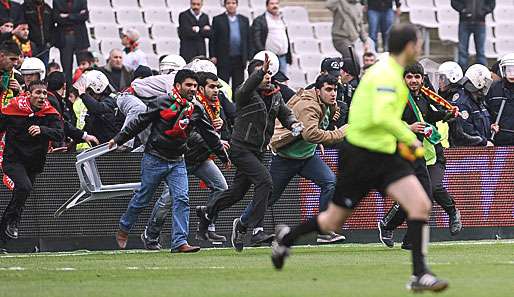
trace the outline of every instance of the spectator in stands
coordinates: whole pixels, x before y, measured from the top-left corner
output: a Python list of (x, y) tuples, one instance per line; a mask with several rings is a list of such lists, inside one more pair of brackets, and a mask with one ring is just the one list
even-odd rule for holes
[(0, 19), (0, 42), (4, 41), (11, 38), (12, 35), (11, 35), (14, 28), (14, 25), (11, 19), (2, 19), (4, 18)]
[(496, 2), (495, 0), (475, 0), (471, 1), (467, 0), (451, 0), (451, 5), (455, 10), (459, 12), (459, 42), (458, 47), (459, 51), (458, 56), (458, 64), (465, 70), (468, 66), (469, 51), (468, 53), (470, 35), (473, 35), (475, 43), (476, 55), (476, 62), (483, 65), (487, 65), (487, 60), (485, 56), (486, 25), (485, 20), (486, 15), (493, 12)]
[(10, 40), (6, 40), (0, 44), (0, 74), (1, 78), (0, 89), (1, 106), (4, 107), (8, 104), (11, 98), (18, 95), (21, 90), (21, 86), (15, 78), (13, 68), (18, 65), (19, 61), (19, 57), (21, 53), (20, 49), (14, 41)]
[(87, 109), (87, 113), (84, 130), (90, 134), (95, 135), (98, 139), (100, 143), (106, 143), (116, 135), (120, 131), (123, 121), (120, 117), (121, 115), (117, 110), (115, 99), (110, 96), (111, 92), (108, 78), (101, 72), (97, 70), (91, 70), (80, 79), (73, 85), (78, 91), (79, 95)]
[(77, 52), (76, 56), (78, 67), (75, 71), (75, 72), (72, 79), (72, 83), (74, 83), (87, 71), (93, 69), (94, 62), (94, 58), (91, 52), (87, 51), (83, 51), (78, 53)]
[(212, 23), (212, 34), (209, 43), (209, 51), (212, 62), (216, 64), (218, 71), (218, 76), (228, 83), (232, 77), (232, 86), (233, 92), (244, 81), (244, 70), (249, 59), (250, 43), (250, 30), (248, 18), (237, 13), (238, 0), (224, 0), (224, 4), (226, 12), (214, 17)]
[(373, 65), (376, 61), (376, 57), (375, 53), (371, 52), (365, 52), (363, 55), (363, 68), (366, 67)]
[(178, 30), (180, 41), (180, 54), (187, 62), (191, 61), (193, 57), (201, 55), (205, 56), (206, 54), (205, 38), (210, 38), (211, 34), (211, 27), (209, 21), (209, 16), (201, 11), (203, 4), (203, 0), (190, 0), (190, 9), (184, 11), (179, 14), (179, 25)]
[(61, 65), (66, 76), (67, 84), (71, 86), (72, 76), (73, 55), (77, 55), (78, 52), (85, 51), (89, 48), (90, 45), (87, 30), (85, 23), (88, 19), (89, 13), (87, 6), (87, 0), (76, 0), (72, 1), (66, 0), (54, 0), (52, 5), (53, 9), (53, 18), (57, 23), (54, 31), (55, 45), (60, 51)]
[(378, 53), (378, 33), (380, 32), (382, 36), (382, 43), (384, 51), (387, 51), (387, 48), (389, 32), (393, 24), (395, 15), (395, 11), (393, 9), (392, 2), (395, 1), (396, 11), (396, 16), (399, 17), (401, 13), (400, 7), (402, 2), (399, 0), (361, 0), (364, 5), (364, 10), (367, 11), (369, 28), (369, 32), (370, 38), (374, 41), (375, 45), (375, 49)]
[(37, 175), (42, 172), (45, 164), (49, 141), (62, 139), (63, 130), (59, 114), (48, 102), (46, 84), (41, 81), (34, 81), (29, 85), (27, 94), (13, 99), (7, 106), (3, 108), (0, 117), (0, 132), (6, 132), (6, 143), (3, 158), (2, 172), (13, 182), (12, 197), (2, 217), (0, 224), (0, 248), (9, 240), (18, 238), (18, 227), (25, 204), (33, 188)]
[(15, 24), (14, 29), (12, 32), (12, 38), (19, 47), (22, 53), (22, 58), (28, 57), (32, 57), (37, 49), (36, 44), (29, 39), (29, 25), (25, 22), (21, 22), (23, 23)]
[(148, 66), (146, 54), (139, 48), (139, 44), (140, 34), (135, 28), (130, 28), (122, 32), (121, 37), (121, 43), (124, 47), (123, 54), (123, 64), (129, 71), (133, 71), (140, 65)]
[(289, 37), (287, 31), (285, 24), (280, 13), (279, 7), (280, 1), (278, 0), (266, 0), (266, 12), (254, 19), (251, 30), (251, 41), (253, 44), (253, 49), (255, 53), (259, 52), (263, 50), (268, 50), (277, 55), (280, 62), (280, 67), (279, 71), (283, 74), (287, 76), (287, 64), (292, 64), (292, 57)]
[(5, 19), (9, 19), (13, 20), (14, 23), (19, 23), (24, 21), (24, 16), (23, 9), (20, 3), (14, 1), (8, 0), (0, 0), (0, 18)]
[(328, 0), (326, 6), (333, 13), (332, 39), (335, 49), (344, 57), (351, 55), (348, 47), (353, 45), (359, 37), (363, 43), (365, 51), (369, 51), (369, 44), (367, 40), (368, 35), (365, 29), (363, 19), (363, 10), (359, 0)]
[(47, 72), (48, 75), (55, 71), (63, 72), (62, 71), (62, 69), (59, 63), (53, 61), (53, 62), (48, 63), (46, 72)]
[(500, 61), (499, 67), (502, 79), (493, 83), (486, 97), (486, 104), (494, 122), (498, 122), (499, 130), (492, 138), (493, 143), (499, 146), (514, 145), (514, 53), (504, 55)]
[(125, 89), (130, 86), (130, 84), (133, 78), (133, 72), (126, 67), (123, 62), (123, 55), (121, 49), (112, 49), (109, 54), (109, 57), (105, 66), (98, 69), (103, 72), (108, 78), (110, 83), (116, 91), (120, 91)]
[[(488, 69), (484, 66), (480, 64), (476, 64), (469, 67), (464, 76), (461, 82), (462, 87), (452, 98), (451, 103), (459, 108), (460, 116), (456, 119), (456, 123), (461, 127), (466, 137), (462, 137), (455, 139), (450, 133), (450, 142), (452, 146), (494, 146), (490, 140), (492, 128), (498, 133), (497, 125), (491, 125), (491, 119), (489, 113), (484, 105), (484, 99), (489, 90), (492, 83), (492, 78)], [(476, 139), (476, 137), (467, 137), (468, 136), (479, 136), (478, 141), (472, 142), (466, 140), (470, 139)]]
[(42, 0), (25, 0), (22, 6), (24, 13), (24, 17), (29, 27), (29, 39), (35, 43), (36, 47), (33, 51), (35, 56), (41, 59), (45, 65), (48, 64), (50, 47), (52, 46), (52, 36), (55, 23), (52, 14), (52, 8)]

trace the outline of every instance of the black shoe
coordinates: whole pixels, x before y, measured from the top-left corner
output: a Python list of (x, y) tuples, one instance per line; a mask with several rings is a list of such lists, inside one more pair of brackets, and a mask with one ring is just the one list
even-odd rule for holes
[(394, 238), (393, 240), (394, 232), (391, 230), (385, 230), (385, 225), (381, 219), (378, 223), (379, 237), (380, 241), (385, 245), (390, 248), (393, 248), (394, 246)]
[(290, 232), (290, 228), (285, 225), (276, 225), (275, 239), (272, 243), (272, 262), (274, 266), (277, 270), (281, 270), (284, 264), (285, 260), (290, 254), (290, 247), (281, 244), (281, 242), (286, 235)]
[(141, 235), (140, 237), (146, 250), (159, 250), (162, 248), (160, 244), (158, 239), (156, 240), (150, 240), (146, 235), (146, 229)]
[(449, 217), (449, 226), (451, 235), (454, 236), (458, 234), (462, 229), (462, 225), (460, 211), (458, 210), (456, 210), (454, 214), (450, 216)]
[(198, 216), (199, 220), (198, 228), (197, 232), (200, 234), (204, 234), (208, 232), (208, 227), (211, 222), (208, 220), (206, 216), (207, 208), (206, 206), (197, 206), (196, 209), (196, 215)]
[(198, 228), (195, 239), (196, 238), (198, 240), (208, 241), (212, 243), (219, 243), (226, 242), (226, 238), (225, 236), (216, 234), (215, 231), (209, 231), (202, 233), (201, 234)]
[(7, 249), (4, 248), (0, 248), (0, 254), (8, 254)]
[(12, 239), (18, 239), (18, 229), (17, 222), (12, 222), (8, 224), (7, 225), (5, 231), (5, 235)]
[(261, 230), (251, 236), (251, 245), (253, 246), (260, 245), (266, 243), (268, 244), (272, 242), (274, 238), (274, 234), (267, 234), (263, 231)]
[(343, 235), (333, 232), (329, 232), (325, 234), (318, 234), (317, 237), (317, 243), (333, 243), (346, 240), (346, 237)]
[(425, 273), (419, 277), (412, 275), (411, 279), (407, 285), (407, 289), (416, 292), (430, 291), (435, 292), (440, 292), (446, 289), (449, 285), (447, 281), (439, 279), (430, 273)]
[(412, 243), (404, 241), (403, 243), (402, 241), (401, 249), (406, 250), (412, 250)]
[(244, 243), (246, 232), (246, 227), (242, 226), (240, 218), (237, 218), (233, 220), (233, 225), (231, 237), (231, 241), (232, 245), (236, 251), (240, 252), (242, 251), (244, 247)]

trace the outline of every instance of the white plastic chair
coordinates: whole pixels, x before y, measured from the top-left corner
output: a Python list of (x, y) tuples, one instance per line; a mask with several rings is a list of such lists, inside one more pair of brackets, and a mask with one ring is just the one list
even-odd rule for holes
[(117, 20), (120, 25), (121, 25), (144, 24), (142, 16), (142, 12), (137, 8), (118, 8), (120, 9), (116, 9), (116, 16)]
[(139, 0), (139, 5), (140, 3), (141, 8), (145, 9), (152, 8), (157, 8), (165, 10), (167, 10), (166, 0)]
[(115, 9), (122, 8), (139, 8), (139, 5), (137, 0), (111, 0), (112, 7)]
[[(514, 7), (499, 7), (501, 8), (496, 8), (494, 11), (494, 20), (498, 23), (509, 23), (513, 22), (514, 12)], [(502, 1), (498, 1), (496, 2), (500, 2)]]
[(316, 40), (312, 38), (309, 39), (305, 38), (297, 38), (292, 42), (293, 48), (295, 53), (300, 54), (318, 54), (320, 53), (319, 42)]
[(89, 22), (95, 25), (100, 24), (111, 24), (115, 26), (116, 26), (116, 22), (114, 14), (111, 8), (106, 9), (90, 9), (89, 12)]
[(410, 18), (411, 23), (420, 25), (424, 27), (431, 28), (437, 28), (438, 24), (436, 18), (435, 12), (435, 8), (431, 8), (427, 7), (423, 8), (414, 8), (410, 6), (409, 18)]
[(321, 63), (322, 59), (323, 61), (323, 56), (320, 54), (301, 54), (303, 55), (298, 55), (299, 64), (302, 70), (306, 71), (310, 69), (316, 69), (319, 71)]
[(104, 38), (114, 38), (119, 37), (120, 31), (119, 33), (119, 28), (110, 24), (96, 24), (93, 29), (94, 31), (95, 39), (100, 40)]
[(100, 41), (100, 46), (101, 52), (104, 56), (109, 55), (109, 52), (113, 49), (117, 48), (118, 49), (122, 49), (123, 47), (119, 38), (105, 38)]
[[(169, 24), (171, 23), (171, 19), (170, 12), (164, 9), (156, 8), (145, 8), (144, 12), (144, 18), (146, 23), (149, 24)], [(178, 19), (177, 22), (178, 24)]]
[(443, 41), (448, 41), (456, 43), (458, 43), (458, 24), (456, 23), (440, 23), (438, 29), (438, 31), (439, 39)]
[[(433, 8), (434, 6), (434, 4), (432, 0), (408, 0), (408, 3), (409, 9), (428, 8)], [(446, 0), (448, 1), (450, 0)]]
[(307, 10), (304, 7), (300, 6), (286, 6), (281, 9), (281, 10), (284, 21), (287, 24), (292, 22), (303, 23), (305, 24), (310, 22)]
[(317, 23), (313, 23), (314, 33), (317, 39), (326, 39), (331, 38), (332, 27), (332, 23), (330, 22), (319, 22)]
[(140, 37), (143, 38), (150, 38), (149, 29), (148, 25), (141, 23), (135, 23), (133, 24), (127, 24), (122, 27), (125, 29), (133, 28), (135, 29), (140, 33)]
[(458, 23), (459, 21), (459, 13), (452, 8), (450, 7), (442, 7), (438, 6), (437, 9), (437, 19), (439, 23)]
[(162, 23), (157, 23), (152, 26), (152, 35), (154, 39), (167, 38), (178, 38), (178, 34), (177, 27), (178, 26), (173, 23), (168, 23), (166, 24)]
[(324, 55), (324, 56), (339, 57), (342, 55), (334, 48), (333, 42), (331, 38), (328, 39), (322, 39), (320, 45), (321, 43), (321, 50)]
[(314, 41), (313, 31), (311, 26), (304, 23), (288, 23), (287, 28), (288, 33), (289, 37), (293, 40), (297, 38), (309, 38), (309, 39)]
[[(88, 0), (88, 3), (87, 3), (89, 10), (94, 9), (110, 9), (110, 1), (108, 0)], [(51, 0), (50, 2), (52, 2)]]
[[(77, 161), (75, 165), (80, 183), (80, 189), (65, 203), (54, 213), (54, 217), (58, 217), (65, 211), (89, 201), (96, 200), (110, 199), (116, 197), (131, 195), (134, 191), (140, 187), (140, 183), (130, 183), (107, 185), (103, 185), (95, 160), (99, 157), (115, 149), (115, 146), (111, 149), (108, 148), (108, 143), (87, 150), (77, 155)], [(87, 199), (83, 197), (87, 195)]]
[(179, 54), (180, 45), (178, 40), (176, 39), (162, 38), (156, 40), (156, 52), (159, 56), (165, 54)]

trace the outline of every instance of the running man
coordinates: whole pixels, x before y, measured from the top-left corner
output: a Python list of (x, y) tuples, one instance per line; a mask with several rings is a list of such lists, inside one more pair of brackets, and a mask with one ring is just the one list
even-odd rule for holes
[(277, 226), (275, 240), (272, 247), (272, 262), (277, 269), (281, 269), (292, 245), (302, 235), (313, 232), (327, 232), (339, 230), (350, 216), (353, 210), (373, 187), (387, 194), (402, 205), (408, 215), (408, 226), (412, 244), (413, 275), (407, 286), (411, 291), (442, 291), (448, 287), (448, 283), (435, 277), (429, 270), (425, 262), (429, 238), (429, 229), (427, 222), (431, 208), (430, 200), (420, 183), (413, 173), (413, 167), (405, 159), (413, 160), (423, 157), (422, 144), (402, 121), (401, 117), (406, 105), (409, 91), (403, 79), (404, 67), (415, 62), (421, 50), (421, 42), (417, 28), (410, 24), (401, 24), (392, 28), (389, 39), (390, 57), (379, 62), (367, 71), (355, 93), (350, 111), (346, 139), (343, 143), (340, 154), (339, 172), (335, 195), (327, 210), (293, 229), (283, 225)]

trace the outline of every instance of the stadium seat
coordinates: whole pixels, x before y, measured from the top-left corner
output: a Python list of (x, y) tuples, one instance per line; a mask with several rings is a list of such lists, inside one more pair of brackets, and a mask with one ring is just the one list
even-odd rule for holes
[(107, 9), (90, 9), (89, 12), (89, 21), (90, 23), (95, 25), (100, 24), (111, 24), (115, 26), (116, 26), (116, 21), (115, 16), (111, 8), (110, 7)]
[(408, 0), (408, 5), (410, 10), (414, 9), (425, 8), (433, 8), (434, 6), (434, 4), (432, 0)]
[(514, 32), (514, 23), (504, 23), (500, 24), (496, 24), (498, 25), (495, 27), (495, 33), (498, 39), (505, 38), (509, 38), (509, 36), (512, 36)]
[(179, 45), (179, 40), (175, 38), (172, 39), (168, 38), (161, 38), (156, 40), (156, 52), (159, 56), (165, 54), (179, 54), (180, 44)]
[(313, 23), (314, 31), (316, 38), (321, 39), (331, 38), (332, 24), (331, 22), (320, 22), (316, 23)]
[(437, 8), (443, 8), (443, 7), (447, 8), (451, 8), (451, 2), (448, 0), (434, 0), (434, 3)]
[(437, 9), (437, 19), (440, 24), (443, 23), (458, 23), (459, 21), (459, 15), (457, 11), (450, 7), (442, 7), (438, 6)]
[(324, 55), (325, 56), (330, 56), (334, 57), (336, 56), (340, 57), (341, 55), (334, 47), (332, 39), (331, 38), (329, 39), (322, 39), (321, 42), (321, 51)]
[(152, 27), (152, 36), (154, 39), (165, 38), (178, 38), (178, 36), (177, 25), (176, 25), (172, 23), (167, 24), (161, 23), (163, 24), (154, 24)]
[(316, 69), (319, 71), (321, 63), (322, 59), (323, 61), (323, 57), (320, 53), (316, 54), (312, 53), (313, 54), (304, 54), (298, 55), (299, 64), (302, 70), (306, 71), (309, 69)]
[(148, 38), (141, 38), (138, 42), (139, 44), (139, 48), (147, 55), (154, 55), (154, 45), (152, 40)]
[(120, 31), (119, 33), (119, 29), (117, 26), (102, 24), (98, 24), (94, 26), (94, 35), (95, 39), (100, 40), (104, 38), (112, 38), (119, 37)]
[(134, 28), (135, 29), (140, 33), (140, 37), (143, 38), (150, 38), (149, 29), (147, 25), (146, 24), (142, 24), (134, 23), (136, 24), (132, 24), (123, 26), (124, 29)]
[[(238, 13), (241, 8), (249, 8), (251, 7), (250, 2), (250, 0), (238, 0), (238, 7), (237, 11), (238, 9)], [(225, 1), (221, 0), (219, 4), (223, 6), (223, 2)]]
[(253, 9), (260, 8), (264, 8), (265, 10), (266, 4), (266, 0), (250, 0), (251, 6)]
[(147, 59), (148, 65), (151, 69), (158, 70), (159, 68), (159, 56), (158, 56), (154, 54), (147, 54)]
[(94, 9), (103, 9), (110, 8), (110, 1), (108, 0), (89, 0), (87, 4), (89, 10)]
[(212, 21), (213, 17), (223, 13), (224, 11), (225, 13), (225, 8), (220, 6), (207, 6), (202, 8), (203, 13), (207, 14), (209, 17), (210, 23), (212, 23)]
[(284, 21), (287, 24), (292, 22), (301, 23), (310, 23), (309, 18), (307, 10), (304, 7), (300, 6), (286, 6), (281, 9), (281, 10)]
[(117, 22), (121, 25), (144, 24), (141, 11), (137, 8), (120, 8), (116, 10), (116, 12)]
[(319, 54), (320, 52), (319, 45), (318, 41), (313, 39), (314, 38), (296, 38), (292, 43), (294, 51), (297, 54), (305, 54), (312, 53)]
[(289, 68), (288, 71), (288, 75), (287, 75), (289, 79), (288, 84), (291, 88), (295, 89), (302, 88), (306, 86), (306, 74), (302, 70), (293, 68)]
[(503, 8), (498, 8), (494, 10), (494, 19), (496, 23), (509, 23), (514, 21), (513, 19), (514, 15), (514, 7), (501, 7)]
[(309, 26), (304, 23), (289, 23), (287, 26), (287, 31), (289, 36), (291, 40), (293, 40), (297, 38), (310, 38), (311, 40), (314, 38), (313, 33), (312, 27)]
[[(310, 84), (315, 82), (317, 77), (319, 76), (320, 72), (319, 66), (318, 69), (308, 69), (306, 70), (306, 74), (307, 84)], [(321, 64), (321, 61), (320, 62)]]
[(264, 8), (252, 8), (252, 12), (253, 18), (254, 19), (266, 12), (265, 6)]
[(426, 8), (428, 7), (420, 8), (412, 8), (412, 6), (410, 6), (410, 10), (409, 15), (410, 20), (413, 24), (417, 24), (428, 28), (437, 28), (438, 23), (437, 22), (435, 12), (435, 8)]
[(112, 7), (116, 10), (116, 9), (121, 8), (139, 8), (139, 5), (137, 0), (111, 0)]
[(250, 8), (245, 6), (241, 6), (240, 4), (237, 9), (237, 13), (238, 13), (248, 18), (250, 22), (250, 26), (251, 25), (252, 17), (252, 12)]
[(166, 0), (139, 0), (139, 5), (140, 3), (141, 8), (145, 9), (152, 8), (158, 8), (163, 10), (167, 10)]
[(184, 7), (179, 5), (175, 6), (175, 4), (171, 9), (172, 22), (176, 23), (178, 26), (179, 21), (179, 17), (180, 13), (190, 8), (189, 7), (189, 6)]
[(456, 43), (458, 43), (458, 24), (456, 23), (440, 23), (438, 28), (438, 32), (439, 38), (443, 41), (448, 41)]
[(485, 20), (486, 18), (486, 24), (496, 25), (494, 24), (496, 23), (494, 19), (493, 14), (487, 14)]
[(510, 0), (498, 0), (500, 1), (496, 1), (496, 7), (494, 8), (499, 9), (506, 8), (510, 8), (514, 7), (514, 1)]
[(496, 42), (496, 47), (497, 53), (500, 57), (504, 55), (512, 52), (514, 48), (514, 39), (500, 38), (498, 38)]
[(149, 24), (154, 24), (163, 23), (167, 24), (171, 23), (171, 17), (169, 11), (159, 8), (145, 8), (144, 12), (144, 18), (146, 23)]
[(90, 43), (90, 48), (89, 46), (88, 51), (93, 52), (101, 53), (100, 48), (99, 42), (96, 40), (92, 40), (91, 38)]
[(122, 49), (123, 47), (119, 38), (105, 38), (100, 41), (100, 46), (101, 52), (104, 56), (109, 54), (110, 50), (114, 49), (115, 48)]

